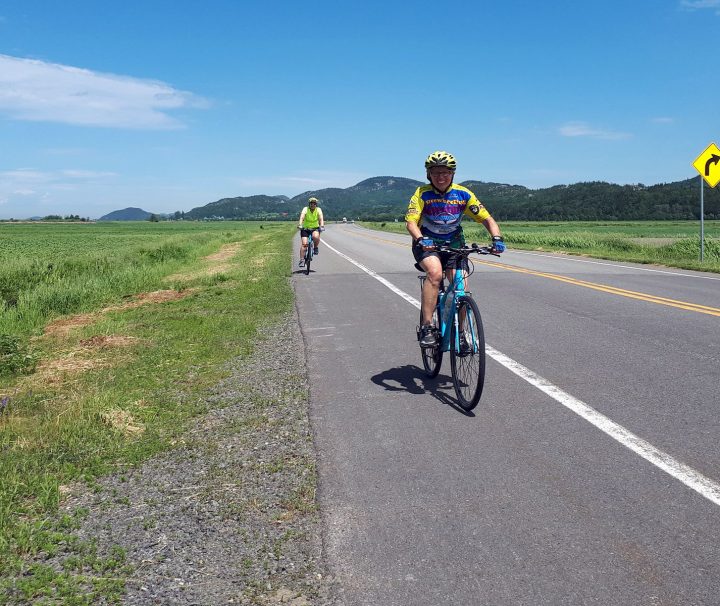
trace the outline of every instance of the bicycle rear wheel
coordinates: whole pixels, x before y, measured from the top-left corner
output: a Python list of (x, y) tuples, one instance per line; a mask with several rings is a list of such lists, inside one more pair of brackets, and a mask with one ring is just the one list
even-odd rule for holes
[(465, 342), (465, 347), (460, 343), (461, 339), (456, 338), (456, 328), (452, 326), (451, 339), (451, 366), (453, 383), (460, 407), (468, 411), (474, 409), (481, 397), (484, 385), (486, 360), (485, 359), (485, 346), (484, 333), (480, 313), (476, 302), (470, 297), (466, 296), (458, 301), (458, 317), (465, 316), (461, 332)]
[[(435, 330), (438, 337), (438, 342), (436, 346), (431, 348), (425, 348), (421, 347), (421, 355), (425, 372), (428, 377), (433, 378), (437, 376), (440, 370), (443, 355), (442, 346), (440, 339), (440, 327), (437, 307), (433, 314), (431, 323)], [(422, 311), (420, 317), (420, 326), (422, 326)]]

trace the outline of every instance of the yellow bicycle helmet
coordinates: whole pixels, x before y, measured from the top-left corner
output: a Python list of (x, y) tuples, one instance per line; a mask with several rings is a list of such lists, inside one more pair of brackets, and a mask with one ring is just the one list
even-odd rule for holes
[(457, 164), (454, 156), (445, 151), (435, 151), (426, 158), (425, 163), (425, 168), (428, 169), (437, 166), (444, 166), (454, 171), (457, 169)]
[(317, 204), (319, 202), (317, 198), (313, 197), (310, 197), (308, 201), (309, 205), (311, 203), (315, 203)]

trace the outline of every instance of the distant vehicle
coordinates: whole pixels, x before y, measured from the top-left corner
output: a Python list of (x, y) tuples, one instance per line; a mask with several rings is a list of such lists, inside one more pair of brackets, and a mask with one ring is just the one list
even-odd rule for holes
[(347, 223), (347, 219), (348, 218), (344, 217), (343, 216), (342, 223)]

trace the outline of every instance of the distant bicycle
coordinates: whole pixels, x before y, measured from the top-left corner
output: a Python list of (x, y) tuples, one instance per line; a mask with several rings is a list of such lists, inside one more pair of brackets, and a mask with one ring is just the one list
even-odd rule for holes
[[(437, 302), (432, 318), (432, 325), (438, 337), (436, 346), (421, 348), (421, 354), (426, 375), (432, 378), (438, 376), (444, 352), (450, 352), (452, 380), (459, 404), (464, 410), (469, 411), (475, 408), (481, 397), (485, 378), (485, 342), (482, 321), (479, 309), (470, 292), (465, 289), (465, 279), (462, 271), (455, 270), (452, 282), (446, 288), (444, 275), (439, 291)], [(468, 247), (454, 248), (440, 245), (436, 251), (456, 253), (466, 258), (473, 254), (501, 256), (488, 247), (474, 244)], [(418, 342), (421, 337), (422, 311), (417, 333)], [(421, 282), (421, 293), (426, 276), (418, 276)], [(468, 276), (473, 274), (473, 265), (469, 259), (470, 270)]]
[(308, 244), (306, 247), (305, 255), (304, 259), (305, 263), (305, 274), (309, 276), (311, 263), (314, 255), (314, 246), (310, 237), (308, 240)]
[[(306, 230), (310, 232), (308, 236), (308, 241), (305, 252), (304, 259), (304, 267), (306, 275), (309, 275), (311, 263), (314, 256), (314, 244), (310, 230)], [(324, 231), (324, 227), (319, 227), (321, 228), (317, 228), (320, 232)], [(300, 230), (302, 235), (304, 236), (302, 227), (297, 228)]]

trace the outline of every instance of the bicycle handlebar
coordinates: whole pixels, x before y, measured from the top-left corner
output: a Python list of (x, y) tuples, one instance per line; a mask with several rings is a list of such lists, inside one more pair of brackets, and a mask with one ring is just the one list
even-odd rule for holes
[(434, 246), (434, 250), (441, 252), (449, 252), (462, 255), (466, 257), (473, 253), (484, 255), (492, 255), (497, 257), (501, 257), (499, 253), (493, 251), (492, 247), (486, 246), (480, 246), (476, 243), (473, 243), (469, 246), (464, 246), (459, 248), (455, 248), (445, 245)]

